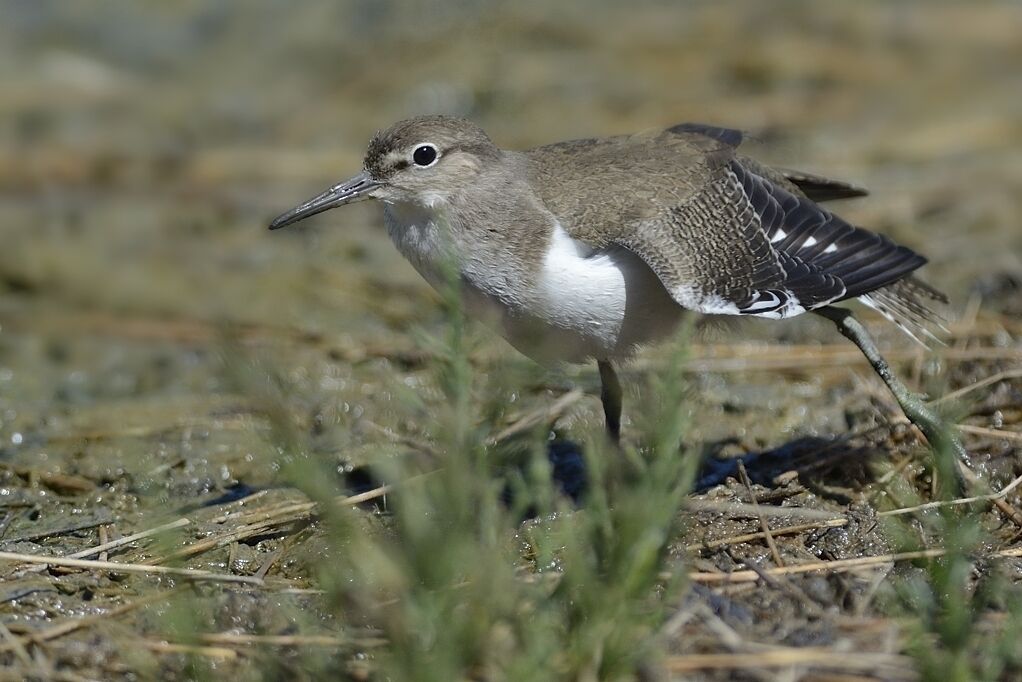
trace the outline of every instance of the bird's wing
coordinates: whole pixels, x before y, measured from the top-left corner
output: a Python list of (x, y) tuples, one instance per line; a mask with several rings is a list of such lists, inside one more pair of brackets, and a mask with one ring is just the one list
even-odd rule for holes
[(808, 172), (784, 168), (774, 168), (760, 163), (746, 156), (739, 155), (737, 159), (743, 167), (776, 185), (795, 194), (804, 196), (815, 202), (820, 202), (865, 196), (869, 193), (865, 188), (843, 181), (829, 178)]
[(841, 300), (856, 297), (898, 281), (926, 262), (922, 256), (880, 235), (853, 226), (817, 205), (799, 187), (799, 179), (811, 176), (816, 186), (834, 187), (841, 184), (801, 173), (794, 178), (745, 159), (735, 152), (743, 137), (739, 131), (696, 124), (684, 124), (660, 131), (633, 136), (561, 143), (526, 151), (532, 182), (545, 206), (572, 237), (596, 249), (617, 245), (636, 253), (651, 267), (676, 301), (684, 307), (709, 313), (788, 317)]

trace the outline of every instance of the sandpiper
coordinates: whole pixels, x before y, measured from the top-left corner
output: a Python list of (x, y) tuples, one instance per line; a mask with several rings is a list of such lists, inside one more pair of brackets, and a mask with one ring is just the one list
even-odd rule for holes
[(426, 115), (397, 123), (371, 139), (361, 172), (274, 219), (269, 229), (281, 228), (324, 211), (370, 197), (383, 202), (386, 230), (402, 254), (434, 287), (444, 283), (444, 263), (454, 263), (468, 310), (494, 325), (512, 345), (539, 362), (596, 360), (602, 383), (601, 396), (609, 435), (620, 439), (621, 391), (613, 363), (632, 354), (637, 346), (667, 337), (685, 312), (784, 319), (811, 311), (831, 319), (842, 333), (859, 346), (913, 421), (934, 445), (949, 444), (961, 454), (961, 446), (928, 408), (896, 379), (864, 329), (848, 310), (833, 305), (854, 298), (874, 308), (918, 341), (932, 335), (940, 320), (928, 304), (946, 297), (911, 276), (927, 259), (883, 236), (852, 225), (820, 206), (820, 202), (866, 194), (853, 185), (811, 174), (768, 167), (740, 154), (741, 131), (690, 123), (640, 134), (560, 142), (519, 152), (499, 149), (482, 129), (466, 119)]

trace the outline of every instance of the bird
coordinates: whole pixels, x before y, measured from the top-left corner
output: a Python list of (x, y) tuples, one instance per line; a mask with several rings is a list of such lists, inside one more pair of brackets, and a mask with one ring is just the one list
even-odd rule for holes
[(407, 260), (433, 287), (444, 287), (448, 263), (455, 270), (467, 312), (495, 328), (512, 346), (540, 363), (596, 361), (601, 381), (601, 398), (608, 436), (617, 443), (621, 436), (622, 390), (615, 367), (643, 346), (668, 338), (685, 314), (786, 319), (810, 312), (826, 317), (862, 351), (895, 396), (909, 420), (917, 424), (932, 445), (945, 444), (964, 456), (960, 442), (929, 407), (899, 381), (856, 316), (838, 303), (855, 300), (875, 309), (916, 341), (939, 340), (943, 317), (933, 308), (949, 301), (944, 294), (915, 277), (927, 258), (885, 236), (849, 223), (820, 204), (867, 194), (861, 187), (815, 174), (768, 166), (744, 154), (742, 130), (688, 122), (635, 134), (564, 141), (519, 151), (501, 149), (474, 121), (433, 114), (400, 121), (370, 138), (361, 171), (272, 220), (272, 231), (337, 207), (370, 198), (381, 202), (387, 234)]

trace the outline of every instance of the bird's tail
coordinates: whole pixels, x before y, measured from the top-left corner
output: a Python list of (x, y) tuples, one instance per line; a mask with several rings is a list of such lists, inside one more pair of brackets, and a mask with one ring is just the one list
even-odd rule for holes
[(940, 345), (946, 345), (940, 337), (950, 333), (945, 324), (947, 320), (945, 315), (935, 310), (933, 305), (938, 303), (942, 309), (948, 302), (946, 295), (912, 276), (910, 276), (859, 297), (861, 302), (877, 311), (896, 325), (916, 342), (928, 347), (930, 341)]

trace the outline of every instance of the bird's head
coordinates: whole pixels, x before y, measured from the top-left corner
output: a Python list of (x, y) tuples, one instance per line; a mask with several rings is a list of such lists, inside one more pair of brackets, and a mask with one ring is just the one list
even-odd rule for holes
[(501, 153), (482, 129), (465, 119), (443, 116), (425, 116), (402, 121), (375, 135), (369, 143), (361, 172), (279, 216), (271, 224), (269, 229), (278, 229), (335, 207), (370, 198), (390, 203), (411, 203), (429, 207), (441, 205), (453, 195), (472, 186), (487, 164), (499, 160)]

